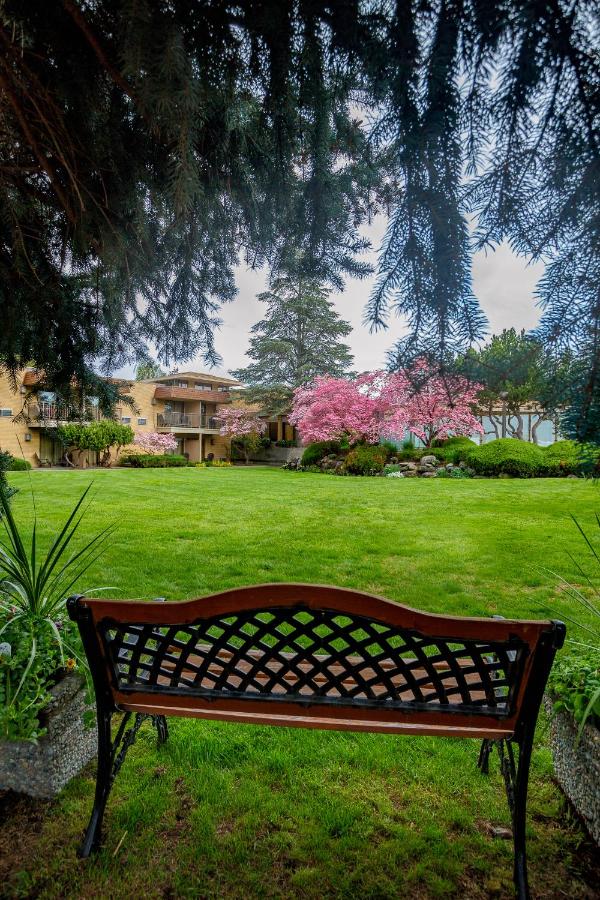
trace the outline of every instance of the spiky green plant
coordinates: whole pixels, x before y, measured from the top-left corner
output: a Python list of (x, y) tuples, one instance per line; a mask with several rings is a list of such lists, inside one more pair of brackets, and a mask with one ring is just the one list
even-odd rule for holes
[(75, 547), (76, 536), (87, 508), (85, 502), (91, 488), (89, 484), (46, 553), (41, 555), (38, 544), (38, 524), (36, 510), (30, 541), (24, 538), (6, 497), (0, 492), (0, 508), (4, 539), (0, 539), (0, 636), (2, 652), (0, 656), (0, 693), (3, 707), (1, 732), (7, 737), (36, 737), (35, 723), (38, 711), (44, 704), (57, 669), (65, 666), (67, 654), (73, 661), (78, 660), (85, 669), (83, 657), (77, 646), (77, 636), (66, 615), (66, 599), (84, 574), (103, 552), (104, 545), (114, 531), (114, 524), (109, 525), (81, 546)]
[[(579, 723), (578, 742), (586, 723), (592, 716), (600, 722), (600, 554), (592, 539), (575, 517), (571, 516), (589, 551), (597, 574), (590, 575), (573, 555), (569, 554), (585, 586), (584, 590), (555, 573), (550, 573), (558, 579), (561, 590), (588, 614), (584, 623), (575, 617), (563, 615), (565, 619), (578, 627), (586, 636), (582, 640), (567, 638), (567, 643), (577, 649), (576, 654), (559, 659), (550, 677), (549, 686), (557, 701), (555, 709), (567, 708)], [(600, 516), (596, 513), (596, 525), (600, 531)]]

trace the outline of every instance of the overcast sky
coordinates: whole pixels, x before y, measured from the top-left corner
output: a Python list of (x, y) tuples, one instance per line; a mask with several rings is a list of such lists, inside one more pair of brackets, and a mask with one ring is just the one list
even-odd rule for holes
[[(504, 328), (531, 329), (538, 323), (540, 312), (535, 303), (534, 292), (536, 284), (543, 272), (542, 264), (527, 265), (525, 260), (514, 255), (507, 245), (503, 245), (494, 252), (476, 254), (473, 263), (473, 288), (490, 323), (490, 334), (499, 332)], [(265, 306), (255, 298), (266, 286), (266, 273), (249, 270), (245, 267), (239, 267), (236, 272), (238, 291), (237, 299), (223, 306), (221, 313), (223, 324), (215, 336), (216, 347), (223, 359), (223, 365), (214, 371), (219, 374), (227, 374), (230, 370), (247, 365), (249, 361), (245, 354), (248, 347), (250, 327), (264, 315)], [(402, 333), (402, 321), (391, 317), (388, 329), (371, 335), (362, 323), (364, 308), (373, 284), (373, 278), (361, 280), (348, 279), (345, 290), (331, 296), (340, 315), (351, 323), (353, 331), (348, 340), (355, 358), (356, 371), (373, 370), (384, 366), (387, 351)], [(366, 232), (374, 248), (369, 260), (375, 263), (385, 227), (385, 220), (381, 217)], [(207, 371), (206, 365), (200, 360), (179, 362), (179, 370)], [(118, 373), (130, 377), (133, 370), (129, 368)]]

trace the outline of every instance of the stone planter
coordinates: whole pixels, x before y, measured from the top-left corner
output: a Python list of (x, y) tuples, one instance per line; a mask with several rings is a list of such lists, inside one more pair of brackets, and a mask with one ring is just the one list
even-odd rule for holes
[(78, 675), (71, 674), (62, 679), (52, 690), (52, 699), (42, 714), (42, 722), (47, 731), (36, 744), (29, 741), (0, 741), (0, 789), (9, 789), (38, 798), (50, 798), (56, 796), (64, 785), (97, 753), (97, 729), (83, 724), (83, 714), (86, 709), (85, 686)]
[(584, 727), (579, 744), (576, 746), (578, 727), (572, 716), (566, 711), (552, 713), (552, 701), (546, 696), (545, 705), (551, 717), (551, 746), (555, 773), (558, 783), (582, 820), (592, 839), (600, 846), (600, 731), (594, 725), (588, 724)]

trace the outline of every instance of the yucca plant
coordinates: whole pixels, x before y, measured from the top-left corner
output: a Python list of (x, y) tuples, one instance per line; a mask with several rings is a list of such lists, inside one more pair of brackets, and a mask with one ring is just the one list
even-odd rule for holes
[[(25, 738), (34, 739), (40, 735), (37, 714), (48, 699), (48, 692), (59, 670), (74, 668), (78, 663), (85, 669), (83, 654), (79, 651), (77, 631), (66, 614), (66, 600), (84, 574), (99, 557), (115, 526), (110, 524), (82, 546), (76, 547), (76, 536), (87, 508), (84, 504), (91, 488), (91, 484), (83, 493), (47, 552), (41, 555), (38, 544), (38, 528), (36, 511), (30, 541), (23, 537), (7, 498), (0, 492), (0, 510), (4, 536), (0, 541), (0, 736), (11, 739)], [(94, 588), (84, 593), (98, 592), (102, 588)]]
[[(581, 577), (581, 586), (574, 585), (556, 573), (550, 573), (557, 579), (562, 590), (577, 606), (588, 614), (584, 623), (574, 616), (562, 615), (565, 619), (578, 627), (585, 634), (582, 639), (567, 638), (567, 645), (574, 648), (573, 654), (566, 653), (558, 658), (550, 677), (549, 688), (556, 699), (555, 710), (567, 709), (579, 724), (578, 742), (586, 722), (591, 719), (600, 722), (600, 554), (592, 539), (573, 515), (573, 521), (591, 554), (591, 559), (595, 572), (591, 575), (584, 568), (580, 561), (570, 554), (571, 559)], [(600, 516), (596, 514), (596, 525), (600, 531)]]

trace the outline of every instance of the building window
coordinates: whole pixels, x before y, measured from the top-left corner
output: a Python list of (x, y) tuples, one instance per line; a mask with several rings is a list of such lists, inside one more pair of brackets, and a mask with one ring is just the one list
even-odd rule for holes
[(0, 408), (0, 417), (12, 417), (13, 413), (12, 409), (4, 408)]
[(147, 423), (147, 419), (145, 418), (138, 418), (137, 420), (137, 424), (140, 425), (146, 425)]
[(180, 388), (184, 388), (187, 389), (188, 387), (188, 382), (184, 381), (180, 381), (178, 382), (177, 382), (176, 386)]
[(200, 391), (211, 391), (212, 389), (212, 385), (196, 383), (194, 386), (195, 389)]
[(122, 424), (130, 424), (131, 422), (131, 417), (127, 416), (122, 416), (121, 419)]

